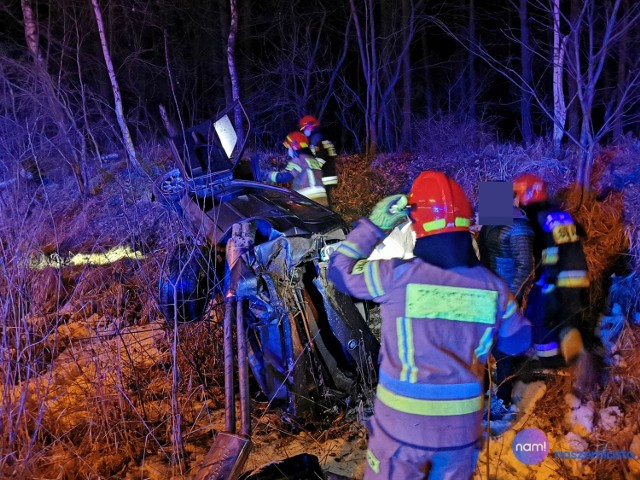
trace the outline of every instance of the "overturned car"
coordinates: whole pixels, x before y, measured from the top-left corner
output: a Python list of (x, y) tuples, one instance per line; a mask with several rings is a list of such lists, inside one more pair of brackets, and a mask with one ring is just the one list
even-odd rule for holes
[[(170, 136), (169, 143), (178, 167), (161, 177), (156, 184), (156, 195), (180, 214), (192, 247), (180, 245), (166, 263), (159, 285), (159, 304), (170, 326), (201, 320), (208, 304), (215, 301), (225, 303), (225, 321), (237, 325), (234, 336), (238, 338), (235, 354), (241, 385), (245, 383), (242, 364), (246, 361), (256, 383), (272, 405), (280, 407), (295, 417), (313, 418), (320, 411), (356, 398), (374, 384), (379, 344), (369, 327), (367, 306), (335, 290), (325, 278), (329, 255), (345, 237), (349, 227), (336, 213), (289, 189), (233, 177), (250, 130), (244, 114), (244, 138), (238, 138), (229, 108), (210, 120)], [(231, 351), (232, 334), (225, 329), (226, 355)], [(233, 367), (226, 362), (225, 378)], [(226, 395), (233, 397), (233, 390), (227, 390)]]

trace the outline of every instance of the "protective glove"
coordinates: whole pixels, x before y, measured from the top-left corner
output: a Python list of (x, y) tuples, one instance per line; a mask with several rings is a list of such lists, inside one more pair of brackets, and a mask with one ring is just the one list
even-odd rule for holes
[(401, 194), (388, 196), (377, 203), (369, 217), (372, 223), (373, 223), (381, 229), (387, 231), (392, 229), (397, 225), (405, 221), (408, 215), (408, 200), (406, 196)]
[(560, 345), (560, 349), (563, 357), (567, 365), (572, 364), (584, 351), (584, 347), (582, 337), (579, 331), (574, 327), (568, 327), (559, 332)]

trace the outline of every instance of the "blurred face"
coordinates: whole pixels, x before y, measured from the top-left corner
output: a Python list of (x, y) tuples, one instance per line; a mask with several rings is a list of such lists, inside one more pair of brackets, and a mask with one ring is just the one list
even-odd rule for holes
[(306, 126), (303, 131), (303, 132), (308, 138), (311, 135), (312, 131), (312, 130), (311, 126)]
[(290, 147), (288, 147), (288, 155), (293, 158), (293, 157), (297, 156), (295, 154), (295, 151)]

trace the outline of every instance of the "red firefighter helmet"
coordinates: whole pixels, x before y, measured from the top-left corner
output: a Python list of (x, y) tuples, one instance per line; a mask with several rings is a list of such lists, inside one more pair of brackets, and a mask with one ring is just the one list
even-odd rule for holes
[(534, 203), (546, 201), (548, 198), (546, 186), (544, 180), (535, 174), (524, 174), (515, 178), (513, 182), (513, 188), (517, 205), (524, 206)]
[(309, 147), (309, 142), (307, 137), (303, 133), (296, 131), (289, 133), (283, 143), (286, 148), (292, 148), (292, 150), (297, 151), (301, 149)]
[(424, 171), (416, 179), (413, 184), (408, 198), (408, 202), (411, 209), (409, 215), (413, 223), (413, 228), (418, 239), (424, 237), (436, 234), (460, 231), (469, 231), (471, 220), (473, 214), (471, 206), (461, 186), (454, 180), (443, 173), (434, 171)]
[(305, 128), (309, 127), (312, 129), (318, 128), (320, 124), (317, 118), (316, 118), (312, 116), (309, 115), (302, 117), (299, 122), (299, 128), (302, 132)]

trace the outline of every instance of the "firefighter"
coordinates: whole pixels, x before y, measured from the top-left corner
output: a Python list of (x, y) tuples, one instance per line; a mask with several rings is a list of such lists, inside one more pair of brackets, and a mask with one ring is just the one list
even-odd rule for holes
[(314, 156), (309, 148), (309, 142), (306, 136), (300, 132), (295, 131), (286, 136), (283, 145), (287, 148), (290, 159), (285, 168), (285, 171), (274, 171), (266, 172), (264, 176), (267, 180), (276, 183), (292, 183), (292, 188), (299, 193), (324, 206), (328, 206), (328, 201), (325, 188), (322, 183), (322, 172), (320, 163)]
[[(478, 244), (481, 262), (494, 273), (499, 276), (506, 282), (520, 307), (522, 306), (523, 298), (532, 283), (534, 270), (534, 258), (533, 251), (534, 233), (525, 212), (514, 204), (512, 225), (483, 225), (478, 236)], [(503, 418), (511, 413), (512, 392), (515, 381), (514, 371), (521, 358), (515, 358), (494, 349), (493, 355), (496, 362), (496, 404), (491, 407), (491, 417), (495, 419)]]
[(299, 130), (308, 137), (310, 149), (322, 165), (323, 184), (327, 192), (327, 196), (331, 206), (332, 192), (338, 182), (335, 163), (336, 151), (332, 142), (324, 138), (320, 128), (320, 124), (317, 118), (310, 115), (306, 115), (299, 120)]
[[(530, 324), (519, 312), (514, 298), (503, 281), (480, 264), (474, 252), (470, 230), (472, 210), (461, 186), (441, 172), (425, 171), (413, 183), (409, 196), (395, 195), (379, 201), (369, 218), (361, 218), (331, 257), (327, 275), (337, 289), (358, 298), (374, 300), (381, 305), (381, 360), (373, 415), (368, 426), (369, 438), (365, 479), (471, 479), (480, 445), (484, 395), (483, 376), (487, 358), (494, 344), (507, 354), (518, 354), (529, 348), (531, 335)], [(414, 258), (366, 261), (369, 254), (394, 226), (406, 220), (407, 213), (416, 234)]]
[[(533, 327), (533, 338), (535, 351), (542, 367), (559, 367), (571, 364), (579, 359), (587, 363), (591, 363), (590, 356), (584, 349), (583, 338), (590, 333), (583, 326), (581, 318), (585, 308), (588, 304), (589, 280), (587, 263), (577, 225), (570, 214), (549, 202), (547, 190), (544, 180), (535, 174), (525, 174), (516, 178), (513, 183), (516, 202), (526, 212), (535, 234), (534, 247), (534, 257), (536, 262), (535, 283), (527, 299), (527, 317), (531, 320)], [(586, 380), (578, 378), (578, 383)], [(587, 376), (592, 373), (583, 371)]]

